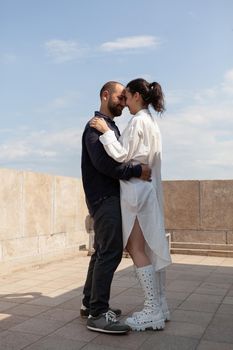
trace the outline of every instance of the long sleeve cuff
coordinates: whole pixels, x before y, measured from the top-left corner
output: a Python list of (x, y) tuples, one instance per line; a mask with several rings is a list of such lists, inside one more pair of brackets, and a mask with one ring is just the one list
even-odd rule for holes
[(136, 164), (138, 165), (134, 165), (133, 168), (133, 177), (135, 177), (139, 178), (141, 176), (142, 172), (142, 168), (140, 164)]
[(99, 137), (100, 142), (104, 145), (107, 145), (112, 143), (116, 141), (117, 141), (117, 139), (113, 130), (109, 130), (107, 131), (103, 134), (100, 136)]

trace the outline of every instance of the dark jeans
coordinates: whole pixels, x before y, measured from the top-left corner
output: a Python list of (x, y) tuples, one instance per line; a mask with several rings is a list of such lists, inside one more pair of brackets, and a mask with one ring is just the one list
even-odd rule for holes
[(109, 307), (110, 292), (113, 275), (121, 260), (123, 251), (122, 232), (122, 225), (120, 203), (120, 198), (113, 196), (104, 200), (100, 207), (95, 214), (93, 218), (94, 220), (94, 230), (95, 234), (94, 239), (94, 247), (95, 251), (91, 257), (86, 280), (83, 292), (84, 296), (83, 301), (83, 305), (90, 308), (90, 313), (92, 316), (96, 316), (107, 311)]

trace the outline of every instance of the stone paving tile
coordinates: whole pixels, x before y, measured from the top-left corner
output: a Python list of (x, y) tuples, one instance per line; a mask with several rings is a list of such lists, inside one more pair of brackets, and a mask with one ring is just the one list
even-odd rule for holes
[(232, 284), (232, 275), (228, 274), (216, 273), (212, 273), (206, 280), (206, 282), (221, 283), (230, 285), (229, 286), (229, 288)]
[(0, 333), (0, 350), (20, 350), (27, 346), (28, 345), (37, 341), (40, 337), (40, 336), (33, 334), (22, 333), (16, 332), (5, 331)]
[(57, 306), (60, 304), (62, 304), (67, 301), (71, 300), (76, 296), (82, 293), (81, 292), (70, 290), (72, 291), (62, 290), (58, 289), (58, 290), (52, 292), (46, 293), (48, 294), (35, 299), (33, 299), (26, 304), (31, 305), (37, 305), (46, 306), (50, 307)]
[(232, 267), (226, 266), (220, 266), (216, 268), (215, 272), (218, 273), (228, 274), (232, 275)]
[[(89, 260), (88, 256), (78, 256), (74, 259), (57, 262), (35, 269), (13, 273), (8, 276), (0, 276), (0, 332), (0, 350), (40, 350), (70, 350), (74, 349), (95, 350), (114, 350), (118, 349), (153, 350), (189, 350), (228, 350), (232, 349), (233, 339), (232, 323), (233, 307), (233, 282), (232, 278), (233, 266), (233, 259), (177, 255), (172, 256), (173, 264), (167, 268), (167, 297), (172, 319), (166, 326), (164, 331), (131, 332), (126, 336), (105, 335), (87, 330), (86, 325), (86, 320), (82, 320), (79, 316), (83, 285), (86, 275)], [(143, 294), (135, 276), (134, 268), (130, 259), (123, 259), (114, 277), (111, 296), (110, 305), (122, 309), (122, 321), (134, 311), (139, 310), (143, 307)]]
[(60, 321), (67, 323), (79, 317), (79, 313), (76, 312), (78, 311), (70, 310), (66, 310), (57, 308), (53, 308), (46, 311), (37, 316), (37, 318)]
[(24, 289), (25, 289), (25, 286), (21, 285), (20, 286), (15, 284), (16, 283), (9, 283), (11, 284), (7, 284), (0, 286), (0, 294), (5, 294), (16, 293), (20, 292), (19, 293)]
[[(112, 298), (121, 294), (125, 292), (125, 288), (123, 287), (113, 286), (111, 289), (111, 298)], [(132, 295), (141, 296), (141, 299), (143, 295), (141, 289), (137, 288), (128, 288), (130, 289), (131, 297)]]
[(166, 296), (168, 300), (175, 300), (182, 301), (188, 298), (188, 296), (192, 293), (188, 291), (184, 292), (166, 291)]
[(17, 315), (12, 316), (12, 315), (7, 313), (1, 314), (0, 312), (0, 327), (2, 330), (6, 330), (19, 324), (27, 320), (29, 318), (21, 316), (15, 316)]
[(218, 303), (214, 303), (201, 301), (185, 301), (178, 306), (179, 309), (188, 310), (200, 311), (209, 312), (214, 312), (218, 309), (219, 305)]
[(139, 348), (148, 338), (149, 337), (151, 332), (129, 332), (128, 334), (121, 336), (117, 335), (113, 336), (104, 334), (99, 335), (94, 339), (91, 342), (91, 343), (103, 346), (114, 347), (120, 349), (124, 348), (125, 349), (130, 349), (135, 350)]
[(206, 327), (210, 322), (213, 317), (213, 314), (215, 313), (207, 313), (194, 311), (184, 310), (174, 310), (171, 317), (171, 321), (173, 321), (186, 322), (200, 325)]
[(232, 324), (231, 327), (223, 328), (219, 329), (219, 327), (217, 326), (209, 326), (203, 338), (205, 340), (209, 340), (213, 342), (224, 342), (228, 343), (233, 344), (233, 337)]
[(212, 321), (207, 328), (205, 334), (203, 338), (205, 340), (220, 342), (231, 343), (233, 344), (233, 319), (231, 314), (219, 314), (215, 315)]
[(201, 341), (196, 350), (233, 350), (233, 344), (222, 343), (216, 342), (216, 343), (209, 341)]
[(42, 293), (38, 292), (38, 288), (37, 290), (34, 291), (36, 292), (31, 291), (31, 287), (30, 289), (30, 293), (28, 290), (28, 287), (25, 292), (23, 291), (22, 291), (19, 293), (11, 293), (5, 294), (0, 295), (0, 302), (3, 301), (15, 303), (20, 304), (28, 302), (40, 297), (41, 297)]
[[(202, 259), (201, 264), (211, 266), (209, 265), (219, 266), (223, 264), (226, 260), (226, 258), (224, 257), (211, 257), (205, 256), (203, 260)], [(188, 256), (187, 259), (188, 261)]]
[[(118, 350), (119, 348), (118, 346), (116, 347), (101, 345), (96, 344), (92, 343), (88, 343), (87, 345), (82, 348), (82, 350)], [(121, 350), (127, 350), (129, 349), (124, 348), (121, 348)]]
[(201, 282), (205, 280), (209, 275), (209, 273), (195, 272), (197, 271), (193, 272), (193, 270), (190, 274), (190, 271), (186, 273), (180, 273), (178, 277), (179, 280), (192, 281), (197, 281)]
[[(221, 329), (224, 328), (228, 328), (228, 327), (232, 329), (233, 330), (233, 322), (232, 315), (230, 314), (215, 314), (211, 322), (210, 326), (218, 326), (220, 330)], [(233, 331), (232, 333), (233, 336)]]
[(187, 281), (178, 279), (174, 281), (173, 281), (170, 283), (168, 283), (167, 288), (168, 291), (173, 291), (178, 292), (176, 291), (183, 292), (192, 292), (200, 285), (200, 281), (193, 281), (191, 280)]
[(221, 314), (231, 314), (233, 318), (233, 305), (223, 304), (222, 304), (217, 311), (216, 315)]
[(128, 291), (125, 292), (118, 295), (110, 299), (114, 303), (129, 305), (142, 305), (140, 304), (144, 301), (143, 300), (141, 296), (133, 296), (133, 299), (131, 295), (127, 293)]
[(204, 294), (214, 295), (218, 295), (225, 296), (229, 288), (229, 285), (227, 284), (222, 283), (220, 284), (216, 283), (204, 282), (195, 290), (195, 293)]
[(156, 332), (139, 347), (139, 350), (152, 350), (156, 349), (161, 350), (195, 350), (198, 343), (198, 339), (191, 338), (166, 334), (163, 333), (165, 332)]
[(233, 258), (225, 258), (225, 260), (219, 265), (223, 265), (225, 267), (232, 267), (233, 265)]
[(172, 335), (177, 336), (187, 337), (200, 339), (203, 335), (207, 326), (199, 324), (184, 322), (173, 321), (167, 323), (165, 328), (163, 331), (164, 334), (168, 334)]
[(233, 296), (227, 296), (223, 299), (222, 303), (224, 304), (228, 304), (233, 305)]
[(67, 339), (76, 340), (87, 342), (91, 341), (99, 335), (99, 333), (89, 331), (86, 327), (86, 322), (80, 322), (79, 320), (75, 320), (71, 322), (58, 329), (58, 330), (54, 332), (54, 334)]
[(13, 331), (22, 332), (44, 336), (49, 334), (60, 328), (64, 325), (64, 322), (52, 320), (48, 320), (34, 317), (33, 319), (29, 319), (9, 329), (10, 331), (15, 332)]
[(185, 300), (189, 302), (190, 301), (204, 302), (207, 303), (207, 302), (212, 303), (216, 303), (218, 304), (223, 301), (223, 296), (216, 295), (200, 294), (196, 293), (193, 293)]
[(60, 304), (59, 303), (59, 308), (70, 310), (74, 310), (78, 312), (79, 313), (82, 297), (82, 295), (80, 295), (78, 296), (73, 298), (67, 301)]
[(27, 349), (24, 350), (76, 350), (83, 349), (83, 348), (86, 343), (78, 340), (67, 339), (56, 335), (52, 335), (38, 341), (34, 344), (31, 345), (25, 348)]
[(21, 304), (17, 306), (9, 309), (8, 312), (9, 313), (12, 315), (16, 315), (29, 316), (35, 316), (49, 309), (47, 308), (49, 307), (35, 305)]
[(2, 299), (0, 299), (0, 312), (6, 311), (7, 310), (13, 307), (19, 305), (16, 303), (6, 301), (2, 301)]
[(227, 293), (227, 296), (229, 296), (233, 297), (233, 289), (229, 289)]

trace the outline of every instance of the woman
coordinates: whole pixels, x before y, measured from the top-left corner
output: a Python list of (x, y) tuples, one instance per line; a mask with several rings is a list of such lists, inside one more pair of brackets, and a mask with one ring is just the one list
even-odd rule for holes
[(159, 129), (148, 108), (150, 104), (159, 113), (164, 112), (164, 101), (161, 86), (157, 83), (149, 83), (143, 79), (135, 79), (127, 84), (125, 93), (127, 106), (133, 116), (118, 141), (115, 134), (107, 125), (103, 118), (93, 118), (89, 125), (104, 133), (99, 137), (107, 153), (118, 162), (126, 162), (130, 160), (135, 164), (140, 163), (148, 164), (152, 170), (152, 182), (147, 182), (134, 178), (129, 181), (120, 180), (123, 238), (123, 242), (133, 261), (136, 268), (136, 274), (140, 282), (145, 297), (143, 310), (135, 313), (130, 317), (126, 319), (126, 323), (134, 330), (146, 330), (147, 328), (160, 329), (164, 328), (164, 322), (170, 319), (169, 311), (167, 305), (165, 295), (165, 273), (164, 268), (170, 264), (171, 260), (165, 233), (164, 224), (161, 179), (161, 138)]

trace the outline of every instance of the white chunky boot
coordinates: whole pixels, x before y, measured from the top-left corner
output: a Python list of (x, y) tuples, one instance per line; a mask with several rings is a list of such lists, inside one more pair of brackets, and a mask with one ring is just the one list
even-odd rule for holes
[(166, 286), (166, 274), (165, 269), (163, 269), (161, 270), (156, 272), (158, 284), (158, 290), (159, 294), (160, 306), (161, 307), (165, 322), (170, 321), (170, 314), (167, 303), (166, 298), (165, 292)]
[(149, 265), (141, 268), (136, 268), (136, 274), (143, 290), (145, 299), (144, 306), (143, 310), (139, 312), (133, 314), (132, 317), (127, 318), (125, 322), (132, 330), (140, 331), (144, 331), (147, 329), (163, 329), (165, 325), (162, 311), (160, 307), (158, 290), (157, 289), (156, 277), (153, 265)]

